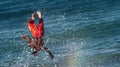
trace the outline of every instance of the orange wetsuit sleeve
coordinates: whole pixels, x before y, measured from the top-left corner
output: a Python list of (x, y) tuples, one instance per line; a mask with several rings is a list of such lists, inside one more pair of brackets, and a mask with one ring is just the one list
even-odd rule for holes
[(40, 20), (39, 18), (39, 22), (38, 29), (43, 37), (44, 33), (44, 25), (42, 17)]
[(32, 33), (32, 28), (34, 28), (34, 20), (30, 19), (28, 21), (28, 27), (31, 33)]
[(34, 22), (34, 20), (30, 19), (28, 21), (28, 27), (33, 37), (38, 37), (39, 36), (38, 33), (36, 25)]

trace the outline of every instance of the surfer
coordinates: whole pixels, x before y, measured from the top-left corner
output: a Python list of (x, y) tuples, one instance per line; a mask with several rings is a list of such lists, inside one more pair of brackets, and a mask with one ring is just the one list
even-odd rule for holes
[(29, 36), (25, 35), (22, 36), (22, 38), (27, 40), (29, 47), (31, 47), (33, 50), (32, 54), (35, 56), (37, 56), (38, 52), (38, 51), (42, 50), (46, 51), (50, 56), (52, 60), (54, 57), (50, 50), (46, 47), (43, 46), (44, 42), (43, 44), (44, 29), (44, 25), (41, 12), (39, 11), (37, 11), (36, 14), (37, 14), (39, 19), (39, 22), (38, 27), (35, 23), (34, 21), (35, 17), (34, 19), (35, 12), (33, 13), (31, 17), (28, 21), (28, 27), (32, 35), (32, 41)]

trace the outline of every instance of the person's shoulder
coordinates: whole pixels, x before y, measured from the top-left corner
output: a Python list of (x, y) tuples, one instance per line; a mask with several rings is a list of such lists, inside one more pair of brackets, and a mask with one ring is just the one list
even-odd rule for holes
[(28, 21), (28, 23), (34, 23), (34, 20), (30, 18)]

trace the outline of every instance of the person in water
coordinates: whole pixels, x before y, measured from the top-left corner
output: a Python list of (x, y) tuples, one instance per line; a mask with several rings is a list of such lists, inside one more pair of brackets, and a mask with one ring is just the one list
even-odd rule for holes
[(28, 21), (28, 27), (32, 35), (32, 41), (29, 36), (25, 35), (22, 36), (22, 38), (27, 40), (29, 47), (31, 47), (33, 50), (32, 54), (35, 56), (37, 56), (38, 52), (38, 51), (42, 50), (46, 51), (50, 56), (52, 60), (54, 57), (50, 50), (42, 45), (45, 43), (43, 43), (44, 29), (44, 25), (41, 12), (39, 11), (38, 11), (36, 12), (39, 18), (39, 22), (38, 27), (35, 23), (34, 21), (35, 17), (34, 19), (35, 11), (32, 15), (32, 16)]

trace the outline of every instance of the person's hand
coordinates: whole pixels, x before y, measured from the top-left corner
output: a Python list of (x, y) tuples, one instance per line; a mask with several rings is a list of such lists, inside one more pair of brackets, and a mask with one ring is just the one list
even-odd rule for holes
[(40, 11), (37, 11), (37, 14), (39, 18), (42, 18), (42, 15)]
[(34, 19), (35, 11), (32, 15), (31, 19), (34, 20), (35, 18)]

